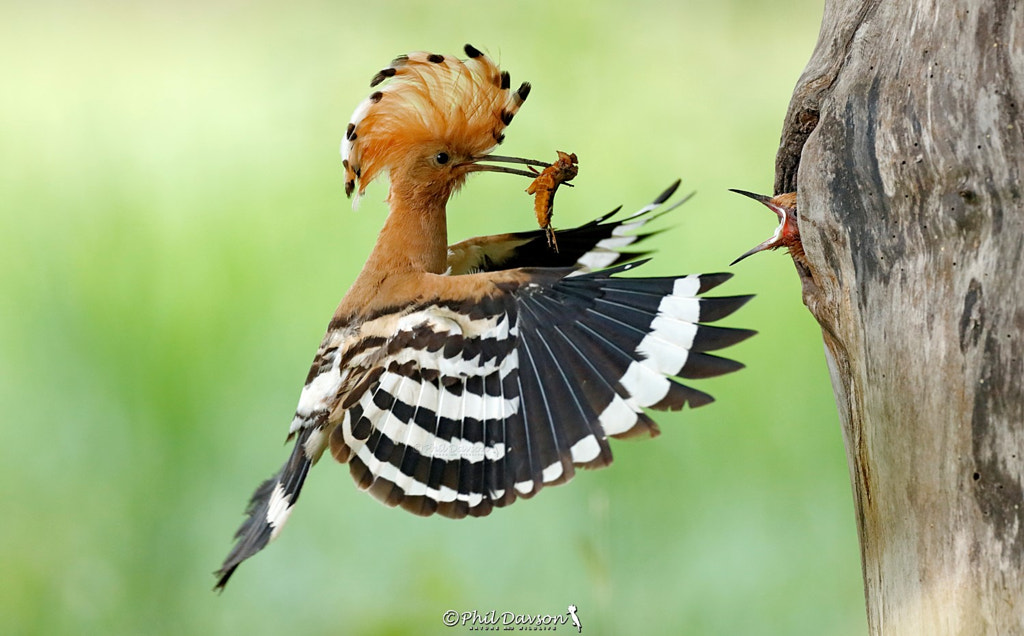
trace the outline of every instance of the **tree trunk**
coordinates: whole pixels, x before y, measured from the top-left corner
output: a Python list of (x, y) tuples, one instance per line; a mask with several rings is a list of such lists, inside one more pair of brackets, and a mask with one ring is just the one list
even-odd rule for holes
[(872, 634), (1024, 634), (1024, 214), (1021, 179), (1024, 174), (1024, 0), (827, 0), (819, 42), (796, 88), (786, 119), (776, 166), (776, 193), (798, 190), (799, 226), (810, 269), (797, 268), (804, 283), (804, 300), (823, 328), (827, 357), (844, 434), (857, 513), (869, 627)]

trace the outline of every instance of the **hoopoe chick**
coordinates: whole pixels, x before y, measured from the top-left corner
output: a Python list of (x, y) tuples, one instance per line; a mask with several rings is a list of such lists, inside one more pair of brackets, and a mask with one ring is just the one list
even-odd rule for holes
[(730, 191), (746, 196), (762, 203), (778, 216), (779, 223), (772, 237), (751, 249), (733, 261), (730, 265), (734, 265), (745, 258), (761, 251), (783, 247), (787, 247), (790, 255), (797, 262), (807, 268), (807, 262), (802, 245), (797, 220), (797, 193), (793, 192), (770, 197), (732, 188)]
[(742, 364), (706, 353), (747, 339), (754, 331), (707, 326), (741, 307), (750, 297), (697, 297), (731, 277), (727, 274), (622, 279), (616, 275), (640, 264), (626, 248), (647, 235), (637, 233), (675, 192), (678, 182), (637, 213), (615, 222), (610, 213), (580, 227), (560, 232), (560, 251), (548, 250), (544, 230), (483, 237), (447, 246), (446, 203), (472, 172), (491, 171), (534, 177), (535, 173), (494, 163), (545, 166), (540, 162), (490, 154), (530, 92), (529, 83), (512, 90), (509, 76), (476, 48), (465, 46), (466, 59), (421, 52), (400, 57), (374, 77), (371, 87), (384, 84), (356, 109), (341, 147), (348, 195), (361, 194), (376, 176), (389, 174), (388, 216), (364, 267), (336, 309), (307, 376), (288, 435), (295, 444), (285, 465), (254, 492), (233, 548), (217, 574), (217, 588), (222, 588), (238, 566), (278, 535), (292, 512), (309, 470), (327, 448), (337, 461), (347, 464), (357, 485), (384, 503), (421, 515), (479, 516), (572, 478), (577, 468), (599, 468), (613, 461), (608, 437), (655, 436), (659, 430), (644, 410), (703, 406), (712, 397), (677, 380), (713, 376), (740, 369)]

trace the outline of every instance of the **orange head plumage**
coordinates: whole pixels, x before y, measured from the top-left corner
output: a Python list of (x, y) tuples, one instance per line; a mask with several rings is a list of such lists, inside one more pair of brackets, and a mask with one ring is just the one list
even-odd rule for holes
[(468, 59), (462, 60), (452, 56), (421, 52), (400, 56), (373, 77), (371, 87), (385, 84), (359, 105), (352, 117), (341, 145), (347, 195), (362, 194), (369, 183), (382, 172), (388, 172), (392, 182), (403, 180), (421, 184), (434, 184), (448, 194), (462, 184), (469, 172), (484, 170), (523, 173), (516, 170), (476, 163), (481, 160), (507, 160), (517, 163), (535, 163), (513, 158), (499, 158), (485, 156), (504, 139), (503, 132), (530, 93), (530, 83), (525, 83), (511, 91), (510, 76), (479, 50), (467, 44), (464, 49)]

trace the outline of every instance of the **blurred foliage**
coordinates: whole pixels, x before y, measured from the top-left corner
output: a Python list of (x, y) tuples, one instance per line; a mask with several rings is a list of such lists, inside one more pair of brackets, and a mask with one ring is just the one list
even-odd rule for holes
[[(5, 634), (339, 634), (463, 633), (440, 623), (445, 609), (561, 613), (573, 602), (588, 634), (856, 634), (864, 631), (858, 550), (844, 453), (818, 330), (800, 302), (798, 281), (785, 254), (764, 254), (741, 263), (722, 292), (759, 294), (730, 324), (760, 329), (761, 335), (729, 351), (749, 368), (699, 385), (720, 400), (708, 408), (658, 416), (664, 433), (656, 441), (615, 443), (616, 465), (479, 520), (424, 519), (386, 508), (355, 489), (345, 469), (327, 460), (315, 470), (292, 522), (273, 547), (242, 567), (222, 597), (209, 591), (250, 492), (287, 454), (282, 442), (302, 381), (330, 314), (364, 259), (385, 215), (383, 182), (372, 186), (358, 213), (344, 197), (337, 144), (373, 73), (397, 54), (420, 48), (459, 54), (465, 41), (487, 50), (535, 91), (509, 131), (503, 151), (544, 157), (561, 148), (581, 156), (577, 188), (560, 192), (556, 226), (583, 222), (621, 203), (636, 209), (678, 176), (700, 195), (662, 222), (648, 274), (716, 271), (773, 231), (771, 213), (725, 189), (771, 190), (775, 147), (790, 93), (814, 45), (821, 8), (817, 0), (629, 3), (337, 2), (263, 3), (6, 3), (0, 9), (0, 390), (1, 620)], [(451, 239), (534, 227), (532, 208), (517, 178), (477, 176), (450, 206)]]

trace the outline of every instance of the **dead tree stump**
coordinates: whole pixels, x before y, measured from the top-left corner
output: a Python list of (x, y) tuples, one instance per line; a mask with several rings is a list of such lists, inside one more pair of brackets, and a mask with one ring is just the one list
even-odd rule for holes
[(819, 42), (796, 88), (786, 117), (776, 168), (776, 193), (798, 190), (799, 226), (810, 268), (802, 272), (804, 300), (823, 328), (827, 357), (844, 434), (857, 513), (870, 634), (1024, 634), (1024, 202), (1021, 183), (1024, 172), (1024, 0), (827, 0)]

